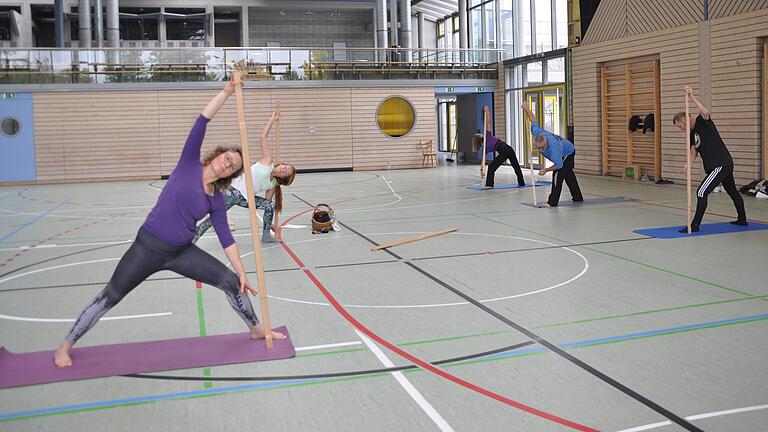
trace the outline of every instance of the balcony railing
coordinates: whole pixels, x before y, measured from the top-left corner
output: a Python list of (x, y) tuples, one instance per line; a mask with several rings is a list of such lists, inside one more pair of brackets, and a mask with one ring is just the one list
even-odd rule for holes
[(247, 80), (326, 80), (461, 78), (497, 79), (497, 69), (489, 65), (504, 57), (504, 51), (492, 49), (391, 49), (357, 48), (236, 48), (128, 49), (44, 49), (0, 49), (0, 84), (80, 84), (220, 81), (227, 79), (228, 72), (237, 67), (243, 70)]

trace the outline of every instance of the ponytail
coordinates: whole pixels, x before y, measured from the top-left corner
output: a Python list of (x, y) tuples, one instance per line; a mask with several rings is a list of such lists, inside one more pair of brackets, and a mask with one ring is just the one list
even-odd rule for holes
[[(291, 174), (287, 177), (274, 177), (276, 184), (274, 188), (274, 193), (273, 198), (275, 205), (275, 212), (280, 213), (282, 209), (282, 195), (281, 184), (286, 186), (292, 184), (293, 180), (294, 180), (296, 171), (294, 166), (287, 164), (283, 164), (291, 167)], [(276, 167), (282, 164), (281, 162), (275, 162), (274, 165)]]

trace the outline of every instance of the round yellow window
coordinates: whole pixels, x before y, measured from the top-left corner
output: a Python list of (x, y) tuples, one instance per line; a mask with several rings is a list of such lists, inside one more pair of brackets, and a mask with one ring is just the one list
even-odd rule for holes
[(409, 101), (401, 97), (390, 97), (382, 102), (377, 109), (377, 122), (378, 126), (383, 133), (391, 137), (401, 137), (408, 134), (413, 128), (415, 121), (415, 110)]

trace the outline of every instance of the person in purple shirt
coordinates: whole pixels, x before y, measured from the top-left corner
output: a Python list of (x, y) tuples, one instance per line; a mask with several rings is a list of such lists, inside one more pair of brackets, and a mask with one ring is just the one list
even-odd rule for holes
[(493, 188), (494, 184), (495, 173), (500, 166), (508, 159), (516, 174), (519, 186), (525, 186), (524, 176), (521, 169), (514, 149), (503, 141), (491, 134), (489, 109), (486, 105), (483, 109), (486, 114), (485, 135), (477, 133), (473, 135), (473, 151), (477, 152), (483, 145), (484, 136), (486, 143), (485, 153), (494, 153), (494, 157), (492, 161), (489, 165), (486, 181), (486, 187)]
[[(259, 323), (248, 295), (258, 293), (248, 282), (238, 249), (227, 223), (226, 207), (222, 193), (242, 171), (243, 162), (240, 148), (219, 146), (210, 152), (200, 161), (201, 149), (207, 125), (234, 91), (236, 83), (231, 80), (221, 92), (210, 101), (196, 121), (188, 137), (179, 160), (156, 204), (139, 230), (136, 239), (121, 259), (108, 284), (82, 312), (65, 339), (54, 353), (54, 364), (59, 367), (69, 367), (73, 363), (70, 353), (71, 347), (106, 313), (149, 276), (161, 270), (170, 270), (187, 277), (214, 286), (224, 291), (231, 306), (250, 329), (251, 338), (257, 339), (265, 337), (263, 325)], [(221, 262), (192, 243), (197, 221), (210, 214), (210, 217), (220, 242), (234, 270), (230, 270)], [(272, 331), (273, 339), (284, 339), (285, 335)]]
[(568, 140), (543, 129), (535, 122), (535, 117), (526, 101), (521, 106), (531, 124), (531, 132), (534, 137), (534, 142), (541, 153), (554, 164), (549, 167), (540, 169), (539, 174), (543, 176), (548, 172), (553, 172), (552, 188), (547, 202), (541, 207), (556, 207), (559, 203), (563, 181), (567, 184), (574, 202), (582, 202), (584, 199), (574, 172), (575, 146)]

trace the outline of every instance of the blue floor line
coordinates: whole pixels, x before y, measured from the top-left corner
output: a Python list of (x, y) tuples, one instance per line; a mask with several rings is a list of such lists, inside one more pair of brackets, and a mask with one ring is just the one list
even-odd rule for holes
[[(307, 379), (303, 380), (290, 380), (251, 384), (210, 389), (196, 391), (155, 395), (126, 399), (122, 399), (39, 409), (0, 414), (0, 421), (37, 415), (63, 413), (92, 408), (106, 407), (134, 403), (149, 402), (187, 397), (229, 393), (294, 384), (323, 381), (323, 379)], [(649, 336), (708, 327), (724, 324), (735, 323), (768, 318), (768, 314), (756, 315), (669, 328), (610, 337), (585, 340), (558, 345), (562, 348), (571, 348), (590, 345), (596, 343), (625, 340), (645, 336)], [(531, 353), (546, 352), (546, 348), (527, 348), (484, 357), (481, 359), (488, 359), (510, 357)]]
[(24, 229), (29, 226), (30, 226), (57, 209), (68, 202), (69, 198), (46, 211), (40, 214), (30, 221), (23, 225), (18, 228), (12, 232), (0, 238), (0, 242), (2, 242), (16, 234)]

